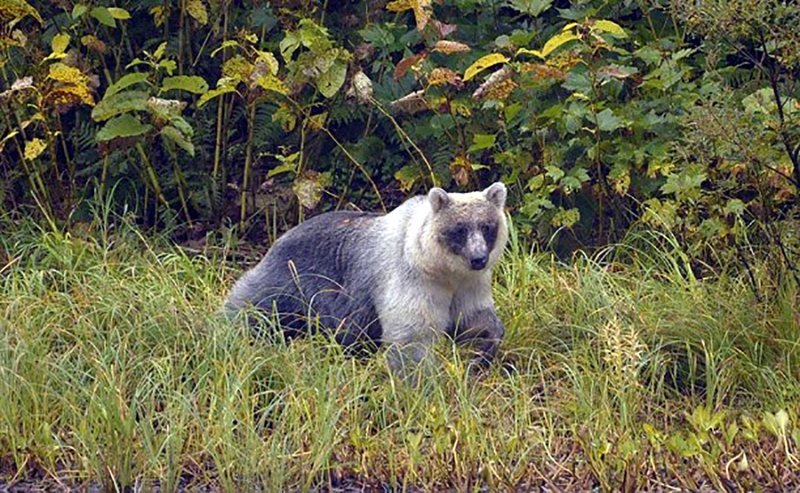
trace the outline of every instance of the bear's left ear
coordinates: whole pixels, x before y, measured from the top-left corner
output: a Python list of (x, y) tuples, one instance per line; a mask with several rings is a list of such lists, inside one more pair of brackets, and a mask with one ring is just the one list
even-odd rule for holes
[(438, 187), (433, 187), (429, 192), (427, 196), (432, 208), (433, 212), (435, 213), (450, 204), (450, 198), (446, 191)]
[(507, 195), (507, 189), (505, 185), (501, 182), (495, 182), (483, 191), (487, 199), (497, 207), (503, 210)]

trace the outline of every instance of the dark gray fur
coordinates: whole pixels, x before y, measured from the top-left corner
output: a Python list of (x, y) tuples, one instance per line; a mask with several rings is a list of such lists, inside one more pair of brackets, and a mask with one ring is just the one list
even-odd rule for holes
[(372, 280), (369, 269), (364, 269), (363, 255), (365, 244), (371, 241), (368, 233), (371, 223), (380, 215), (357, 212), (338, 211), (319, 215), (302, 223), (279, 238), (259, 264), (242, 277), (226, 301), (225, 308), (230, 315), (250, 306), (268, 313), (277, 313), (282, 327), (290, 337), (318, 326), (335, 331), (336, 341), (349, 348), (361, 340), (376, 344), (380, 341), (381, 328), (377, 313), (370, 297)]

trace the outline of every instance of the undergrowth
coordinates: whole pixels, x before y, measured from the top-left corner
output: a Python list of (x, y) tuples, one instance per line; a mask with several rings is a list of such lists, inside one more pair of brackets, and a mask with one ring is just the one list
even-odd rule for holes
[(770, 487), (783, 490), (800, 486), (796, 473), (800, 456), (800, 375), (798, 289), (789, 282), (773, 283), (768, 297), (756, 298), (746, 277), (723, 272), (701, 279), (694, 276), (678, 245), (667, 236), (646, 232), (592, 256), (577, 256), (565, 264), (542, 252), (530, 251), (515, 237), (496, 274), (495, 299), (508, 331), (498, 362), (477, 378), (466, 373), (466, 356), (447, 342), (440, 343), (438, 371), (414, 385), (391, 377), (382, 352), (366, 360), (350, 358), (323, 336), (285, 342), (251, 337), (247, 329), (221, 319), (217, 312), (226, 291), (243, 266), (232, 263), (225, 247), (194, 252), (144, 238), (134, 227), (92, 228), (67, 234), (16, 225), (0, 237), (0, 485), (13, 486), (35, 481), (60, 489), (96, 484), (110, 491), (131, 487), (169, 491), (196, 486), (227, 490), (326, 490), (354, 484), (367, 489), (473, 490), (564, 489), (643, 490)]

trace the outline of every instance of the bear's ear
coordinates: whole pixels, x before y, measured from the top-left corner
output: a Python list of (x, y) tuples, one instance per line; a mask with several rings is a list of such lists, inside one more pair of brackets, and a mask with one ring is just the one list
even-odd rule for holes
[(501, 182), (495, 182), (483, 191), (487, 199), (497, 207), (503, 210), (507, 195), (507, 189), (505, 185)]
[(442, 209), (450, 204), (451, 200), (446, 191), (437, 187), (433, 187), (429, 192), (427, 196), (432, 208), (433, 212), (435, 213)]

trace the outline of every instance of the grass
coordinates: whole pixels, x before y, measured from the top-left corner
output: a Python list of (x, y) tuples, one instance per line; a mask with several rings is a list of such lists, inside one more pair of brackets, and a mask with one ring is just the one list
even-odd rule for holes
[(322, 336), (290, 343), (251, 338), (245, 328), (220, 320), (215, 313), (240, 267), (224, 262), (224, 249), (194, 255), (159, 240), (145, 240), (133, 227), (68, 234), (45, 232), (25, 225), (5, 229), (0, 241), (0, 486), (47, 485), (47, 489), (97, 485), (107, 490), (201, 487), (224, 490), (327, 490), (353, 484), (368, 489), (524, 490), (545, 487), (553, 490), (664, 491), (676, 489), (797, 489), (800, 454), (800, 320), (797, 285), (762, 280), (773, 287), (765, 302), (755, 298), (746, 278), (720, 273), (706, 280), (695, 278), (679, 246), (668, 237), (648, 232), (593, 257), (577, 256), (566, 265), (543, 253), (526, 251), (516, 237), (497, 273), (496, 302), (508, 329), (500, 361), (478, 379), (466, 374), (466, 357), (444, 341), (439, 347), (440, 369), (414, 386), (391, 378), (383, 354), (364, 360), (349, 358)]

